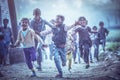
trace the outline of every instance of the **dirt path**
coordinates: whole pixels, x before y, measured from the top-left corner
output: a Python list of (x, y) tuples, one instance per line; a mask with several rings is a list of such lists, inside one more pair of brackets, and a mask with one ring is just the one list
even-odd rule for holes
[[(2, 72), (3, 73), (5, 77), (0, 78), (0, 80), (120, 80), (120, 62), (118, 61), (114, 63), (113, 63), (110, 65), (106, 64), (109, 62), (107, 62), (91, 63), (91, 65), (89, 69), (85, 69), (85, 65), (84, 63), (76, 64), (72, 64), (72, 67), (71, 72), (69, 72), (67, 66), (63, 67), (63, 73), (64, 71), (63, 78), (55, 78), (55, 75), (58, 73), (54, 63), (54, 61), (46, 60), (42, 63), (43, 65), (43, 70), (38, 72), (36, 68), (37, 77), (30, 77), (31, 73), (31, 72), (27, 67), (25, 63), (21, 63), (15, 64), (8, 66), (3, 67)], [(35, 62), (34, 64), (35, 68), (37, 65)]]

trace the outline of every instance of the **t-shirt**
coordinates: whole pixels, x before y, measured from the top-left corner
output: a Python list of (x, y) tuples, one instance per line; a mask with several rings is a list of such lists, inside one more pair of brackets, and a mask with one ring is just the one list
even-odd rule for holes
[(74, 31), (77, 32), (78, 32), (79, 38), (79, 40), (89, 40), (90, 38), (89, 32), (91, 31), (90, 27), (79, 27)]

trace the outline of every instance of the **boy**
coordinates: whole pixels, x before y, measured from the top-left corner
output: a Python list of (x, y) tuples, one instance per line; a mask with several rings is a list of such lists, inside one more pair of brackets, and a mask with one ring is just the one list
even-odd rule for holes
[(36, 35), (34, 31), (30, 28), (29, 27), (29, 19), (27, 18), (22, 18), (21, 22), (22, 30), (19, 31), (16, 43), (13, 45), (16, 46), (20, 43), (24, 44), (23, 45), (24, 54), (25, 54), (26, 63), (28, 67), (32, 72), (31, 78), (32, 77), (36, 76), (36, 74), (32, 64), (33, 63), (31, 62), (36, 60), (36, 56), (35, 43), (34, 39), (35, 39), (39, 40), (37, 41), (40, 42), (41, 46), (43, 42), (42, 41), (38, 35)]
[(54, 24), (51, 28), (53, 29), (50, 31), (45, 32), (43, 31), (39, 33), (42, 35), (46, 35), (52, 33), (53, 33), (52, 42), (53, 40), (54, 45), (53, 46), (54, 50), (53, 55), (54, 53), (54, 58), (55, 64), (58, 70), (59, 74), (58, 74), (54, 77), (61, 78), (63, 77), (63, 73), (60, 63), (60, 58), (62, 62), (62, 66), (65, 66), (66, 64), (66, 59), (65, 46), (66, 42), (67, 32), (69, 29), (73, 28), (75, 24), (74, 23), (71, 27), (70, 25), (69, 27), (64, 24), (64, 18), (65, 20), (64, 16), (60, 15), (57, 15), (56, 18), (56, 20), (52, 20), (50, 21)]
[(5, 18), (4, 20), (3, 18), (3, 24), (4, 24), (2, 28), (2, 32), (4, 36), (4, 40), (7, 47), (6, 48), (5, 60), (4, 64), (7, 65), (9, 65), (10, 64), (9, 59), (9, 55), (8, 51), (10, 43), (13, 44), (13, 40), (12, 31), (10, 27), (8, 27), (9, 20)]
[(79, 18), (77, 23), (79, 23), (77, 25), (79, 26), (75, 31), (76, 34), (78, 31), (79, 37), (79, 48), (81, 55), (82, 58), (84, 58), (84, 62), (86, 63), (86, 69), (90, 67), (89, 60), (89, 56), (90, 50), (89, 50), (92, 45), (92, 44), (89, 33), (91, 32), (91, 30), (88, 26), (87, 28), (87, 21), (85, 17), (81, 17)]
[[(46, 20), (42, 19), (41, 14), (41, 10), (38, 8), (36, 8), (36, 10), (35, 8), (33, 12), (34, 18), (31, 22), (30, 26), (35, 32), (35, 33), (39, 35), (44, 42), (45, 40), (45, 36), (40, 36), (39, 33), (40, 32), (44, 30), (46, 30), (46, 26), (45, 25), (51, 26)], [(42, 58), (43, 55), (42, 50), (44, 51), (45, 53), (45, 50), (43, 49), (41, 49), (41, 47), (39, 46), (37, 41), (35, 39), (35, 49), (38, 44), (38, 46), (37, 53), (38, 51), (37, 60), (38, 65), (37, 69), (40, 71), (42, 71), (42, 67), (41, 64), (42, 60), (43, 56)], [(46, 52), (45, 54), (46, 58), (47, 56)]]
[(93, 26), (92, 30), (93, 30), (91, 35), (92, 43), (92, 44), (94, 48), (94, 59), (95, 57), (98, 62), (99, 60), (98, 56), (99, 54), (99, 42), (98, 31), (96, 26)]
[(102, 44), (103, 50), (104, 51), (105, 51), (106, 41), (106, 37), (109, 33), (109, 31), (105, 28), (104, 27), (104, 22), (102, 21), (99, 22), (99, 27), (100, 27), (98, 31), (99, 38), (100, 40), (100, 44)]

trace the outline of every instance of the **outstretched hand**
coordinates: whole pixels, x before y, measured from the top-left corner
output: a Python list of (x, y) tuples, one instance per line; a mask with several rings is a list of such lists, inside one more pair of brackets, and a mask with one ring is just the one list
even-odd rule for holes
[(74, 26), (80, 25), (79, 24), (79, 22), (77, 21), (75, 21)]
[(47, 44), (43, 44), (42, 46), (43, 48), (47, 48), (49, 46)]
[(12, 44), (11, 43), (10, 47), (13, 48), (18, 47), (16, 45)]

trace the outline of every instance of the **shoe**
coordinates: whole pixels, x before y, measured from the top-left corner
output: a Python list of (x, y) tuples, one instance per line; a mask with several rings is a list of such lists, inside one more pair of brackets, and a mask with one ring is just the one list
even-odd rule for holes
[(104, 53), (105, 51), (105, 49), (103, 48)]
[(88, 66), (87, 64), (85, 68), (88, 69), (90, 67), (89, 63)]
[(93, 61), (90, 61), (90, 63), (93, 63)]
[(79, 61), (79, 65), (81, 62), (82, 61)]
[(77, 64), (77, 62), (74, 62), (74, 64)]
[(62, 66), (66, 66), (66, 63), (64, 62), (63, 61)]
[(37, 71), (42, 71), (41, 67), (37, 67), (35, 68), (39, 70)]
[(58, 74), (54, 77), (57, 78), (62, 78), (63, 76), (59, 74)]
[(33, 74), (32, 73), (31, 77), (36, 77), (36, 73), (34, 71)]
[(71, 69), (71, 67), (67, 69), (70, 71)]

